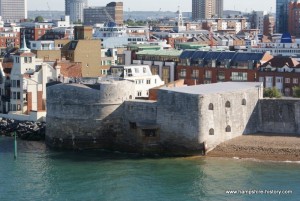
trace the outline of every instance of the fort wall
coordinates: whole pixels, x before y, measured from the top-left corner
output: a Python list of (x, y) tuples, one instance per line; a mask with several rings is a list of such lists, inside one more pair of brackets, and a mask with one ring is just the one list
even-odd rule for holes
[(258, 105), (258, 101), (261, 96), (257, 94), (261, 92), (258, 91), (259, 88), (253, 88), (232, 93), (212, 94), (202, 97), (199, 103), (201, 108), (199, 113), (201, 121), (201, 125), (199, 139), (200, 142), (206, 141), (209, 149), (211, 149), (223, 142), (244, 134), (256, 133), (258, 129), (257, 130), (258, 116), (257, 109)]
[(165, 90), (158, 90), (158, 102), (157, 119), (157, 123), (160, 127), (160, 141), (164, 148), (167, 152), (180, 153), (185, 153), (190, 152), (199, 151), (203, 149), (203, 144), (199, 140), (199, 136), (201, 124), (199, 112), (199, 96), (193, 94), (181, 93)]
[[(157, 115), (157, 101), (134, 100), (132, 101), (125, 101), (123, 105), (123, 110), (124, 112), (122, 117), (123, 121), (122, 134), (118, 136), (116, 150), (121, 148), (126, 151), (143, 153), (146, 152), (159, 152), (159, 145), (160, 137), (158, 127), (156, 123)], [(150, 136), (150, 131), (152, 133)]]
[(121, 121), (123, 113), (122, 107), (121, 106), (124, 101), (134, 97), (134, 83), (129, 81), (113, 82), (104, 82), (91, 88), (87, 86), (75, 84), (71, 85), (66, 85), (62, 84), (49, 87), (47, 91), (47, 121), (48, 123), (46, 131), (46, 143), (51, 147), (71, 149), (106, 148), (110, 148), (115, 141), (116, 135), (121, 132), (123, 126)]
[(252, 134), (258, 132), (266, 132), (292, 134), (300, 134), (300, 99), (291, 100), (277, 99), (262, 99), (262, 87), (256, 84), (251, 85), (242, 89), (232, 91), (228, 90), (221, 93), (207, 93), (201, 94), (185, 93), (164, 89), (158, 90), (158, 101), (134, 100), (134, 82), (124, 81), (118, 81), (104, 82), (99, 85), (91, 87), (75, 84), (64, 84), (52, 86), (47, 89), (47, 119), (46, 142), (50, 147), (69, 149), (105, 149), (143, 153), (168, 153), (176, 155), (189, 155), (202, 152), (205, 142), (210, 150), (225, 141), (244, 134)]
[(300, 99), (264, 99), (259, 101), (259, 119), (258, 130), (261, 132), (271, 133), (288, 134), (296, 134), (300, 135)]

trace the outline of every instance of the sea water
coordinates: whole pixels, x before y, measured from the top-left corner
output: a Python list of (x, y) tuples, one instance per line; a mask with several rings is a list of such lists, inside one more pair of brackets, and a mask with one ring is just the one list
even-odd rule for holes
[(7, 201), (35, 201), (85, 200), (124, 201), (158, 201), (237, 200), (300, 200), (300, 164), (294, 163), (265, 162), (249, 160), (242, 160), (218, 158), (144, 158), (136, 155), (102, 152), (56, 152), (48, 150), (42, 142), (32, 142), (18, 141), (18, 158), (14, 161), (13, 146), (13, 138), (0, 137), (0, 201)]

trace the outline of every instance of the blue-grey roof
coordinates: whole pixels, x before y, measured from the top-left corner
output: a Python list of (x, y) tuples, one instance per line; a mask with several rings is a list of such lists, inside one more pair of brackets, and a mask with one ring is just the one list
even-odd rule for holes
[(236, 62), (243, 61), (259, 61), (263, 58), (264, 54), (265, 53), (257, 53), (243, 52), (223, 51), (209, 51), (191, 50), (186, 50), (185, 52), (184, 50), (180, 56), (180, 59), (190, 59), (194, 61), (196, 61), (200, 59), (207, 60), (216, 60), (220, 61), (227, 60), (231, 60)]
[(241, 52), (237, 52), (234, 57), (233, 60), (233, 61), (237, 62), (238, 61), (249, 61), (253, 60), (255, 61), (259, 61), (263, 58), (264, 54), (265, 53), (257, 53)]
[(195, 52), (195, 50), (185, 50), (185, 52), (184, 50), (180, 56), (180, 59), (188, 59), (192, 58), (192, 56)]
[(217, 51), (210, 51), (210, 53), (209, 51), (205, 57), (205, 60), (217, 60), (222, 53), (223, 52)]
[(226, 60), (231, 60), (234, 56), (236, 53), (237, 52), (222, 52), (218, 59), (219, 61)]
[(204, 59), (205, 57), (208, 53), (208, 51), (197, 51), (193, 54), (192, 59), (193, 60)]

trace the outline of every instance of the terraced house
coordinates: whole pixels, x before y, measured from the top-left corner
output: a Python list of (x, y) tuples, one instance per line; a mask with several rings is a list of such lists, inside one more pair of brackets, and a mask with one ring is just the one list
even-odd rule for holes
[(300, 64), (295, 58), (285, 57), (275, 57), (269, 61), (261, 66), (258, 72), (258, 74), (259, 82), (263, 82), (265, 88), (270, 88), (274, 87), (282, 93), (283, 95), (288, 96), (292, 96), (293, 94), (293, 88), (295, 87), (299, 87), (300, 85)]
[(253, 82), (258, 81), (257, 74), (258, 68), (263, 64), (273, 58), (270, 54), (266, 53), (255, 53), (241, 52), (219, 51), (208, 51), (190, 50), (186, 50), (179, 56), (180, 60), (176, 68), (176, 72), (175, 79), (184, 79), (186, 84), (190, 85), (203, 84), (231, 81), (244, 82)]
[(136, 59), (134, 59), (132, 63), (135, 64), (140, 64), (149, 65), (151, 69), (152, 74), (155, 75), (159, 75), (166, 85), (167, 83), (175, 81), (175, 69), (177, 64), (179, 60), (179, 56), (183, 52), (179, 50), (144, 50), (145, 51), (140, 51), (136, 53)]

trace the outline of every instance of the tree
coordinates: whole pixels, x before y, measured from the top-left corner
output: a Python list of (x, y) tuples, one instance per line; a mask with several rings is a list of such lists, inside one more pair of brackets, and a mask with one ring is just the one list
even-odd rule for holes
[(38, 16), (35, 18), (35, 22), (44, 22), (44, 18), (42, 16)]
[(272, 88), (265, 88), (264, 91), (264, 97), (275, 98), (280, 98), (282, 96), (280, 92), (274, 87)]
[(294, 88), (293, 86), (293, 96), (299, 98), (300, 98), (300, 87), (295, 86)]
[(127, 20), (123, 22), (129, 26), (145, 26), (146, 24), (146, 22), (141, 20), (136, 21), (131, 19), (127, 19)]

